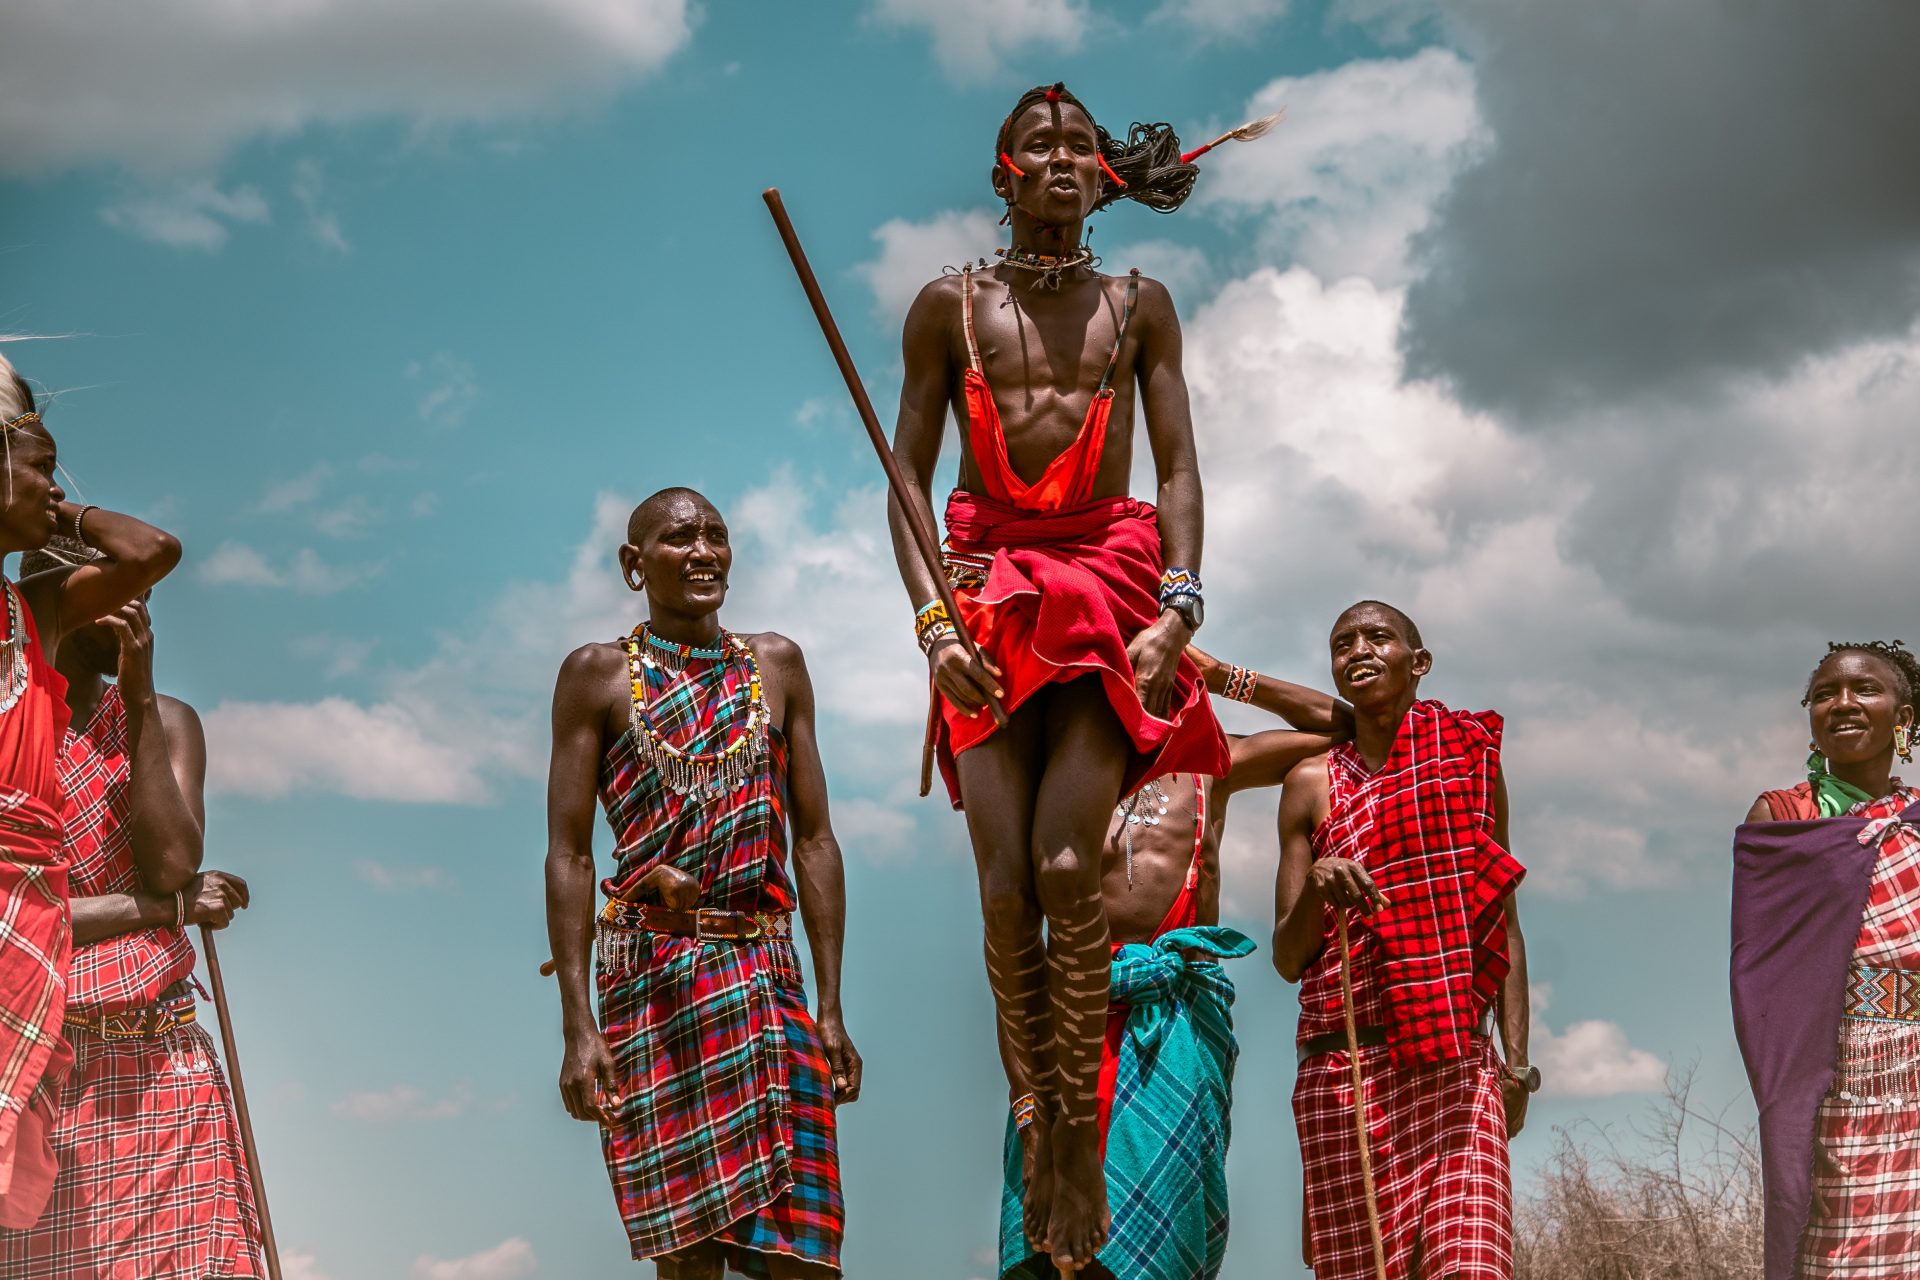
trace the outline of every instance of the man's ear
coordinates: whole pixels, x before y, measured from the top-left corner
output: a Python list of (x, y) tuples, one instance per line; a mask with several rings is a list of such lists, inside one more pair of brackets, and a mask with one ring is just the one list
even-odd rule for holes
[(1002, 164), (996, 162), (990, 172), (990, 179), (994, 193), (1004, 201), (1012, 202), (1010, 177)]
[(1412, 674), (1417, 678), (1423, 677), (1431, 672), (1433, 665), (1433, 656), (1430, 651), (1424, 648), (1414, 650), (1412, 665)]
[(631, 591), (640, 592), (645, 589), (645, 577), (641, 567), (641, 556), (640, 549), (632, 543), (625, 543), (618, 549), (617, 558), (621, 568), (623, 579)]

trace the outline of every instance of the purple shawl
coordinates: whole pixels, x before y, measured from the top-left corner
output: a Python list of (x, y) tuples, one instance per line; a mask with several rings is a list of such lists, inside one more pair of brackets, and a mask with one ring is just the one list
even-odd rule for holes
[[(1814, 1129), (1817, 1108), (1833, 1081), (1847, 970), (1863, 918), (1879, 849), (1859, 841), (1866, 820), (1836, 817), (1809, 821), (1749, 822), (1735, 830), (1732, 904), (1731, 991), (1735, 1030), (1758, 1108), (1764, 1189), (1765, 1280), (1793, 1280), (1799, 1246), (1811, 1209)], [(1902, 815), (1910, 822), (1920, 818), (1920, 803)]]

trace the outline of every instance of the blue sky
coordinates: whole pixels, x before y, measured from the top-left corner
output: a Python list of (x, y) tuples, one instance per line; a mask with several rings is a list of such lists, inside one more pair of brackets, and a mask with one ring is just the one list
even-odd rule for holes
[[(922, 675), (884, 541), (878, 474), (757, 196), (780, 185), (884, 417), (897, 394), (899, 316), (922, 281), (999, 243), (986, 180), (992, 131), (1019, 90), (1062, 77), (1111, 125), (1165, 118), (1196, 139), (1284, 104), (1289, 122), (1263, 143), (1223, 153), (1176, 217), (1123, 206), (1097, 220), (1096, 249), (1167, 280), (1184, 317), (1209, 517), (1210, 648), (1282, 676), (1325, 682), (1324, 629), (1348, 601), (1381, 594), (1412, 611), (1438, 654), (1435, 696), (1505, 710), (1546, 1090), (1516, 1151), (1523, 1191), (1556, 1126), (1632, 1116), (1671, 1065), (1698, 1064), (1701, 1098), (1746, 1107), (1724, 1001), (1727, 834), (1757, 789), (1791, 782), (1802, 751), (1798, 685), (1826, 638), (1901, 634), (1905, 545), (1883, 517), (1920, 476), (1904, 438), (1920, 402), (1912, 185), (1894, 176), (1898, 126), (1863, 124), (1827, 75), (1914, 94), (1878, 50), (1909, 47), (1869, 22), (1824, 30), (1844, 70), (1807, 68), (1792, 8), (1629, 5), (1608, 25), (1499, 0), (1438, 7), (1416, 0), (820, 4), (683, 8), (678, 0), (220, 6), (167, 4), (38, 7), (11, 18), (0, 60), (0, 332), (61, 336), (5, 349), (53, 399), (47, 418), (86, 500), (142, 511), (184, 537), (189, 557), (154, 603), (160, 683), (206, 714), (214, 752), (209, 862), (249, 877), (256, 904), (222, 944), (280, 1237), (304, 1280), (498, 1280), (631, 1274), (592, 1132), (561, 1112), (540, 883), (545, 700), (561, 655), (636, 620), (610, 560), (627, 504), (667, 483), (701, 486), (732, 518), (740, 545), (729, 623), (791, 633), (809, 652), (849, 883), (847, 1022), (869, 1065), (865, 1100), (843, 1114), (850, 1274), (987, 1275), (994, 1233), (1001, 1094), (961, 820), (912, 794)], [(1299, 1187), (1290, 1106), (1294, 996), (1258, 956), (1241, 963), (1231, 1278), (1296, 1274)], [(1229, 918), (1264, 940), (1274, 852), (1270, 795), (1237, 801), (1227, 847)], [(1788, 161), (1741, 140), (1755, 105), (1782, 91), (1795, 110)], [(1707, 42), (1740, 54), (1702, 67), (1673, 53)]]

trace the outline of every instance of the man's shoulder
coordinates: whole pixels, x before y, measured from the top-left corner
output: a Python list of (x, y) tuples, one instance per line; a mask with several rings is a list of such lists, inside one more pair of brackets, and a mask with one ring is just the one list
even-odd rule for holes
[(1328, 786), (1329, 760), (1330, 750), (1322, 750), (1302, 759), (1290, 769), (1283, 783), (1287, 792), (1310, 792), (1325, 793)]
[(783, 634), (771, 630), (741, 635), (757, 659), (763, 665), (786, 669), (804, 665), (804, 654), (797, 642)]
[(572, 651), (562, 663), (559, 674), (559, 682), (563, 684), (600, 679), (616, 672), (623, 672), (626, 664), (626, 654), (617, 642), (593, 641), (582, 645)]
[(155, 698), (163, 723), (170, 727), (176, 725), (199, 725), (200, 718), (195, 708), (184, 700), (164, 693), (156, 693)]

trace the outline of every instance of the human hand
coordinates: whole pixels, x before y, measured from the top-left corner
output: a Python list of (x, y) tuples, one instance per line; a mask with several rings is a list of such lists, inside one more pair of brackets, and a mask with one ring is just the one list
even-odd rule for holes
[(608, 1127), (613, 1124), (612, 1109), (620, 1105), (615, 1074), (615, 1062), (599, 1029), (587, 1028), (567, 1035), (559, 1081), (563, 1104), (571, 1118)]
[(195, 876), (183, 891), (186, 923), (203, 924), (216, 929), (227, 928), (235, 911), (247, 907), (250, 902), (248, 887), (242, 878), (218, 871), (206, 871)]
[(1210, 690), (1215, 690), (1215, 685), (1228, 669), (1228, 665), (1190, 642), (1185, 649), (1185, 654), (1198, 668), (1203, 681)]
[(929, 656), (932, 679), (936, 688), (947, 700), (964, 714), (976, 714), (988, 706), (989, 698), (1005, 698), (1001, 683), (1002, 673), (983, 650), (971, 657), (956, 638), (949, 636), (935, 642)]
[(123, 606), (99, 620), (115, 636), (119, 649), (116, 678), (124, 701), (137, 703), (153, 693), (152, 665), (152, 633), (150, 619), (145, 602), (135, 600)]
[(637, 886), (642, 896), (651, 890), (663, 906), (671, 910), (684, 911), (695, 909), (701, 891), (698, 881), (691, 875), (679, 869), (663, 863), (655, 866), (643, 875)]
[(1387, 900), (1377, 887), (1368, 871), (1356, 861), (1343, 858), (1322, 858), (1314, 863), (1308, 877), (1308, 885), (1320, 898), (1338, 910), (1355, 909), (1367, 914), (1387, 905)]
[(1184, 619), (1171, 611), (1163, 611), (1157, 620), (1133, 639), (1128, 648), (1128, 657), (1134, 671), (1136, 692), (1147, 712), (1157, 717), (1164, 717), (1169, 707), (1178, 660), (1192, 634)]
[(1502, 1069), (1500, 1076), (1500, 1086), (1504, 1105), (1507, 1135), (1509, 1139), (1518, 1135), (1524, 1127), (1531, 1095), (1523, 1083), (1510, 1070)]
[(838, 1016), (832, 1015), (819, 1018), (816, 1025), (830, 1065), (836, 1106), (856, 1102), (860, 1095), (863, 1070), (863, 1062)]

